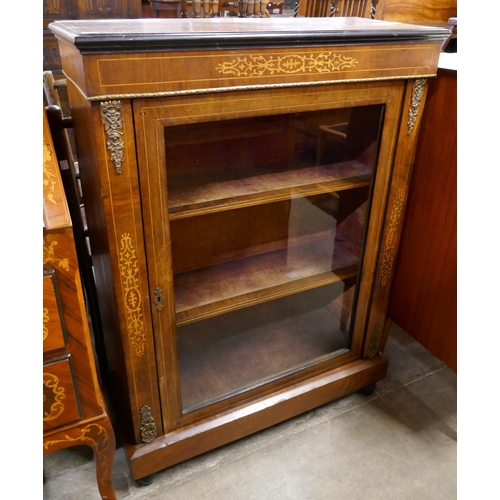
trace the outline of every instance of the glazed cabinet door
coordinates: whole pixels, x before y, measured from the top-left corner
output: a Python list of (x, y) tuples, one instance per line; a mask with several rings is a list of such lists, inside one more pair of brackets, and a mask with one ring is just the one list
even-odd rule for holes
[(362, 356), (376, 264), (393, 163), (404, 82), (372, 83), (239, 92), (133, 101), (148, 267), (148, 279), (153, 298), (153, 317), (165, 432), (236, 404), (356, 360)]

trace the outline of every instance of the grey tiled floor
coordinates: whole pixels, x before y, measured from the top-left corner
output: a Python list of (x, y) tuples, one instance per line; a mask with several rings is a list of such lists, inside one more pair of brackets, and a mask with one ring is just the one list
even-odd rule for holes
[[(138, 486), (131, 477), (123, 448), (117, 450), (114, 463), (113, 482), (118, 499), (213, 500), (392, 500), (449, 500), (457, 498), (457, 375), (398, 327), (394, 326), (385, 351), (389, 361), (388, 376), (378, 384), (375, 394), (369, 397), (353, 394), (266, 430), (158, 473), (152, 486)], [(91, 448), (73, 447), (44, 457), (45, 482), (43, 490), (45, 500), (99, 500)]]

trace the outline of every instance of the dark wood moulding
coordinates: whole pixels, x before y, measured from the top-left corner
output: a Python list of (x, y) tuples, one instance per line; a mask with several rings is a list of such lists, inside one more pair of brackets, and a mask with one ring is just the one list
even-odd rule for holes
[(91, 54), (134, 51), (215, 49), (273, 47), (338, 45), (357, 45), (376, 42), (381, 43), (429, 42), (446, 39), (450, 34), (450, 30), (356, 18), (301, 18), (265, 19), (251, 18), (241, 19), (222, 18), (209, 20), (201, 19), (174, 19), (110, 20), (99, 22), (77, 20), (51, 23), (49, 27), (56, 35), (74, 44), (82, 54)]

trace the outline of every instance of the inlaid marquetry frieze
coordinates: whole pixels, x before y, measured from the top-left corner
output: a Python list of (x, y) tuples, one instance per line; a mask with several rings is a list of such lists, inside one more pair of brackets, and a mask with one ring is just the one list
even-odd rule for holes
[(66, 331), (59, 289), (54, 269), (44, 269), (43, 286), (43, 340), (44, 344), (43, 346), (44, 352), (46, 352), (64, 347), (66, 344)]
[(427, 79), (416, 79), (413, 83), (411, 101), (409, 112), (408, 121), (408, 130), (407, 135), (411, 135), (417, 119), (419, 112), (420, 106), (424, 91), (425, 86)]
[(121, 169), (124, 159), (124, 155), (123, 126), (122, 106), (120, 101), (108, 101), (100, 103), (100, 110), (102, 119), (107, 137), (107, 141), (106, 143), (111, 159), (115, 166), (116, 174), (121, 174)]
[(126, 311), (126, 316), (129, 339), (131, 344), (135, 349), (135, 355), (142, 356), (145, 351), (145, 331), (142, 308), (142, 300), (140, 290), (139, 273), (139, 269), (135, 250), (129, 233), (124, 233), (121, 238), (119, 256), (119, 268), (122, 279), (123, 299)]
[(353, 68), (359, 63), (356, 59), (331, 52), (324, 52), (318, 55), (312, 54), (293, 54), (282, 56), (273, 55), (269, 56), (259, 55), (252, 55), (243, 57), (239, 57), (229, 62), (225, 62), (218, 65), (216, 69), (220, 74), (241, 77), (248, 77), (284, 74), (311, 73), (329, 73)]
[(45, 324), (50, 322), (50, 320), (49, 309), (44, 307), (43, 310), (43, 324), (44, 322), (43, 329), (43, 340), (46, 340), (49, 334), (49, 330), (47, 326)]
[(404, 195), (404, 190), (400, 187), (396, 194), (391, 210), (389, 218), (389, 226), (384, 248), (383, 251), (383, 257), (380, 282), (381, 286), (384, 287), (388, 284), (393, 264), (396, 247), (397, 232), (403, 209)]
[(140, 408), (141, 422), (141, 438), (143, 442), (150, 442), (154, 440), (157, 434), (156, 425), (149, 406), (145, 405)]
[(56, 257), (54, 247), (59, 243), (56, 241), (52, 241), (47, 245), (44, 240), (43, 251), (43, 263), (44, 265), (48, 263), (55, 264), (59, 267), (61, 267), (68, 272), (70, 269), (69, 262), (69, 258), (65, 258), (59, 259), (61, 258)]
[(46, 421), (54, 420), (61, 415), (65, 407), (62, 401), (66, 398), (65, 389), (59, 385), (59, 378), (55, 375), (44, 371), (43, 376), (43, 420)]
[(44, 229), (51, 229), (59, 228), (70, 225), (70, 218), (63, 186), (60, 173), (59, 163), (53, 145), (47, 115), (44, 109), (43, 125), (42, 160), (43, 212)]
[(52, 171), (53, 161), (52, 152), (48, 144), (47, 145), (44, 141), (43, 146), (43, 177), (44, 195), (47, 200), (53, 204), (57, 204), (55, 197), (56, 180), (57, 180), (56, 174)]

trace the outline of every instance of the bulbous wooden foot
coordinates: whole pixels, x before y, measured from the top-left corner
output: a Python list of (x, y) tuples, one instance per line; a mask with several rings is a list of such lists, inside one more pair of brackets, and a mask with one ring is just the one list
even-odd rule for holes
[(366, 386), (361, 389), (360, 389), (359, 393), (360, 391), (363, 395), (368, 396), (372, 395), (375, 392), (377, 383), (373, 383)]
[(148, 486), (152, 484), (156, 476), (156, 472), (152, 474), (148, 475), (138, 479), (135, 481), (141, 486)]

